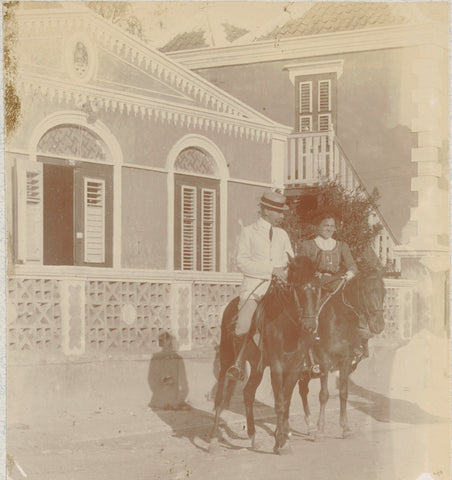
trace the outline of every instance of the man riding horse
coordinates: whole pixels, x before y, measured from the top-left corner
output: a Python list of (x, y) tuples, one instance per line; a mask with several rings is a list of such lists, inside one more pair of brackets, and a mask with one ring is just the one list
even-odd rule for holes
[[(314, 217), (314, 223), (317, 227), (317, 235), (314, 239), (303, 241), (300, 250), (300, 255), (310, 258), (315, 264), (319, 281), (322, 291), (322, 299), (320, 303), (323, 304), (327, 301), (340, 290), (344, 283), (352, 279), (358, 272), (358, 268), (352, 255), (348, 244), (342, 241), (334, 240), (333, 235), (336, 231), (336, 216), (332, 210), (328, 209), (318, 210)], [(368, 343), (371, 333), (364, 318), (359, 317), (358, 336), (360, 345), (355, 348), (354, 353), (355, 357), (354, 362), (358, 362), (362, 357), (368, 357)]]
[(254, 223), (243, 228), (239, 240), (236, 260), (238, 269), (243, 273), (244, 277), (240, 289), (240, 296), (238, 316), (235, 329), (234, 344), (234, 351), (237, 361), (228, 371), (228, 375), (236, 380), (243, 379), (244, 362), (239, 354), (242, 350), (247, 339), (253, 316), (259, 302), (267, 291), (273, 275), (282, 281), (286, 280), (288, 259), (294, 255), (290, 240), (286, 232), (279, 227), (288, 208), (286, 201), (286, 197), (276, 192), (268, 191), (263, 194), (260, 204), (260, 218)]

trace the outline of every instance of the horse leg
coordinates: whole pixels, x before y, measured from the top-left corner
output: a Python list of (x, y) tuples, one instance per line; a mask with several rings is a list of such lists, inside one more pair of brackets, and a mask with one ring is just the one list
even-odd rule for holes
[(246, 413), (247, 425), (247, 432), (250, 439), (252, 448), (255, 449), (256, 447), (255, 434), (256, 434), (254, 417), (254, 412), (253, 407), (255, 399), (255, 395), (257, 388), (261, 382), (263, 375), (263, 371), (259, 371), (257, 368), (257, 362), (250, 361), (251, 370), (249, 378), (247, 383), (243, 391), (243, 395)]
[(308, 399), (309, 387), (308, 387), (310, 379), (309, 377), (303, 377), (298, 383), (300, 398), (301, 396), (305, 418), (305, 422), (308, 428), (308, 435), (311, 436), (315, 434), (316, 428), (312, 420)]
[(218, 383), (218, 388), (215, 400), (215, 413), (214, 424), (210, 433), (209, 440), (209, 453), (214, 453), (218, 449), (219, 439), (220, 441), (219, 425), (221, 416), (221, 412), (223, 411), (225, 403), (225, 398), (224, 393), (229, 382), (229, 379), (225, 376), (226, 370), (220, 372)]
[(340, 369), (339, 376), (339, 385), (340, 407), (340, 425), (342, 428), (342, 432), (343, 438), (349, 438), (352, 433), (348, 423), (347, 409), (348, 391), (348, 382), (350, 371), (351, 365), (351, 361), (347, 360), (343, 362), (343, 363)]
[(284, 402), (283, 423), (284, 433), (287, 439), (290, 437), (290, 428), (289, 419), (290, 405), (293, 392), (295, 385), (297, 382), (299, 375), (297, 371), (291, 370), (286, 376), (284, 380), (283, 390)]
[(281, 363), (279, 359), (274, 359), (271, 363), (271, 382), (274, 395), (275, 411), (277, 419), (276, 423), (275, 438), (274, 452), (278, 453), (279, 449), (283, 447), (286, 441), (286, 437), (284, 432), (283, 419), (284, 407), (283, 384), (283, 376)]
[(320, 408), (319, 417), (317, 427), (317, 438), (321, 438), (324, 437), (325, 417), (326, 404), (327, 404), (329, 398), (328, 383), (328, 371), (325, 371), (324, 375), (321, 376), (320, 379), (321, 386), (319, 394)]
[(210, 433), (209, 440), (209, 452), (213, 453), (218, 447), (219, 441), (221, 436), (219, 430), (219, 425), (221, 417), (221, 413), (227, 404), (229, 400), (232, 390), (233, 382), (230, 382), (226, 374), (228, 369), (235, 359), (232, 354), (232, 348), (230, 344), (230, 339), (226, 337), (221, 338), (220, 353), (220, 370), (218, 380), (218, 386), (215, 398), (215, 413), (214, 424)]

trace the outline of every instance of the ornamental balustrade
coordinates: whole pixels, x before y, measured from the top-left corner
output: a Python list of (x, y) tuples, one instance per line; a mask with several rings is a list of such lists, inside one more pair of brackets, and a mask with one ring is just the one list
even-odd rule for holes
[[(224, 308), (232, 298), (237, 295), (240, 275), (228, 274), (199, 275), (195, 280), (186, 273), (140, 278), (138, 273), (127, 277), (117, 272), (116, 278), (111, 274), (107, 276), (80, 276), (41, 278), (23, 275), (12, 275), (8, 281), (8, 302), (7, 311), (8, 329), (7, 340), (9, 352), (62, 353), (68, 355), (86, 355), (105, 356), (117, 353), (126, 354), (143, 354), (158, 351), (162, 345), (161, 340), (167, 333), (174, 339), (179, 351), (188, 351), (203, 348), (212, 348), (219, 343), (221, 319)], [(384, 306), (386, 326), (380, 337), (385, 341), (409, 339), (412, 334), (414, 283), (395, 279), (386, 279), (385, 284), (387, 293)]]
[[(286, 189), (296, 189), (309, 186), (313, 186), (325, 179), (339, 183), (348, 190), (353, 190), (359, 187), (366, 189), (353, 166), (342, 148), (332, 127), (329, 131), (319, 132), (306, 132), (289, 135), (287, 143), (287, 155), (284, 170), (284, 184)], [(386, 227), (379, 212), (375, 212), (374, 217), (382, 224), (382, 228), (373, 245), (373, 249), (383, 266), (390, 267), (394, 271), (400, 271), (400, 261), (394, 251), (395, 243), (391, 233)]]

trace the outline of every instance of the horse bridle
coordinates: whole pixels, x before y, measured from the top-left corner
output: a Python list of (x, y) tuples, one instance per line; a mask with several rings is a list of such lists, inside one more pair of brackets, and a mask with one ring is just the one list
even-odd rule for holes
[[(316, 314), (312, 315), (304, 315), (303, 312), (298, 296), (297, 290), (293, 284), (292, 283), (291, 290), (293, 290), (293, 294), (298, 315), (298, 319), (301, 323), (301, 318), (308, 319), (316, 318)], [(302, 290), (306, 292), (306, 291), (313, 290), (315, 291), (315, 287), (309, 282), (307, 284), (302, 287)]]
[[(294, 300), (297, 313), (297, 319), (294, 318), (290, 313), (286, 311), (286, 313), (294, 325), (298, 327), (300, 325), (302, 318), (314, 318), (316, 315), (304, 315), (303, 312), (304, 311), (301, 305), (297, 291), (294, 283), (286, 283)], [(279, 297), (283, 297), (283, 300), (288, 303), (288, 296), (284, 291), (282, 283), (277, 281), (273, 283), (274, 289), (276, 286), (277, 292), (276, 298), (277, 298), (282, 307), (283, 305)], [(302, 288), (303, 291), (313, 290), (315, 288), (310, 282), (305, 285)]]

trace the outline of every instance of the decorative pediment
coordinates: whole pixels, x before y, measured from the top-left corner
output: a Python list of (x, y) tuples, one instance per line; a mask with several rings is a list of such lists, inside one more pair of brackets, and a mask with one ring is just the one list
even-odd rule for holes
[[(172, 120), (205, 125), (213, 124), (218, 129), (242, 134), (252, 130), (257, 138), (266, 137), (268, 133), (276, 131), (287, 133), (290, 129), (272, 120), (238, 100), (176, 62), (96, 15), (82, 5), (77, 9), (35, 9), (17, 14), (19, 42), (27, 51), (23, 67), (24, 87), (34, 92), (39, 91), (66, 101), (84, 102), (88, 99), (94, 100), (103, 108), (138, 113), (151, 116), (158, 111)], [(53, 47), (52, 54), (46, 55), (45, 50)]]

